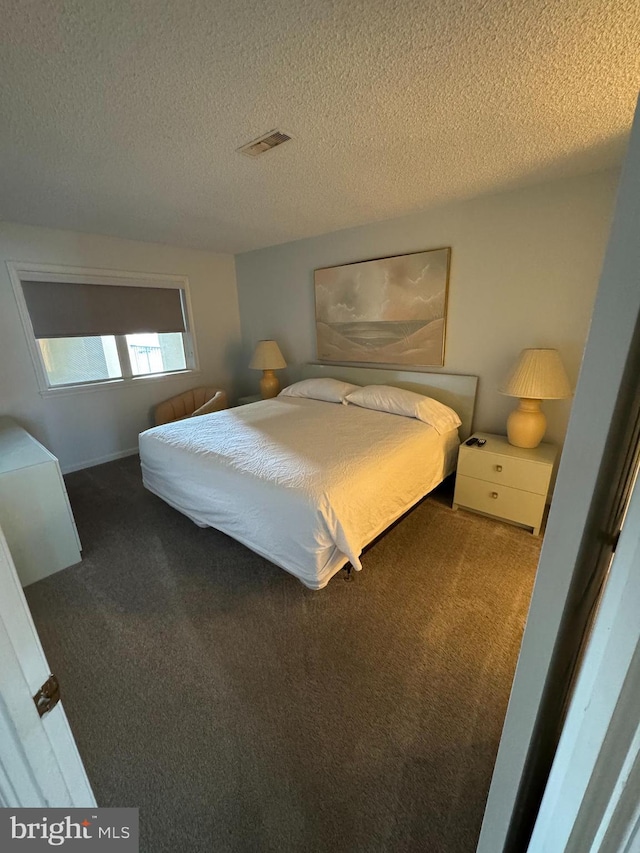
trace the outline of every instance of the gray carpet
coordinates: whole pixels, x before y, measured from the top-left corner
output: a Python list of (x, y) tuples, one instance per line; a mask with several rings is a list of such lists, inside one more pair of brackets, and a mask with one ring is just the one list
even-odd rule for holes
[(28, 598), (51, 668), (61, 679), (64, 703), (100, 806), (139, 806), (143, 852), (210, 851), (217, 853), (331, 853), (335, 851), (469, 853), (475, 849), (539, 551), (539, 541), (523, 530), (448, 507), (446, 494), (428, 498), (365, 553), (362, 572), (347, 583), (338, 575), (323, 592), (310, 592), (292, 577), (219, 532), (200, 529), (142, 488), (138, 460), (134, 457), (69, 475), (66, 482), (84, 548), (84, 562), (29, 587)]

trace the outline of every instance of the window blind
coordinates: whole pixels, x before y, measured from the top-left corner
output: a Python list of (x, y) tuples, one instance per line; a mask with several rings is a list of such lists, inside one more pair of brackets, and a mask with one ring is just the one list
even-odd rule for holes
[(123, 335), (147, 332), (162, 333), (186, 331), (182, 306), (181, 291), (177, 288), (164, 288), (104, 285), (65, 282), (23, 281), (22, 288), (36, 338), (54, 338), (85, 337), (107, 335)]

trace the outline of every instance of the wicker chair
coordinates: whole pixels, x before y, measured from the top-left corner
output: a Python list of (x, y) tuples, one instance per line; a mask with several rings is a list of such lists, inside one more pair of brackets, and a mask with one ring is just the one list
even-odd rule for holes
[(214, 412), (228, 408), (228, 401), (226, 392), (220, 389), (209, 387), (198, 387), (179, 394), (155, 406), (155, 424), (160, 425), (187, 418)]

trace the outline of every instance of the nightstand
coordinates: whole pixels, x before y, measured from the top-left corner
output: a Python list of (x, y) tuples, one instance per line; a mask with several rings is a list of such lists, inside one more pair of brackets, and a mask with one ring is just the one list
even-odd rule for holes
[(506, 436), (478, 433), (473, 434), (480, 439), (487, 439), (484, 447), (461, 445), (459, 452), (453, 507), (469, 509), (521, 525), (532, 528), (534, 536), (539, 534), (557, 450), (554, 445), (542, 443), (535, 449), (522, 449), (509, 444)]
[(237, 405), (240, 406), (249, 404), (257, 402), (262, 400), (261, 395), (252, 395), (240, 397), (237, 401)]

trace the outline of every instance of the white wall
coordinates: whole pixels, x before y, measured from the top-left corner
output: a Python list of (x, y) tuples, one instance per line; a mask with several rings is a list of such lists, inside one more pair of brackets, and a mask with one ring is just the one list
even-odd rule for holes
[[(291, 364), (315, 360), (313, 270), (318, 267), (443, 246), (453, 247), (444, 371), (479, 374), (480, 380), (475, 426), (489, 431), (504, 432), (506, 416), (515, 403), (495, 390), (522, 346), (557, 346), (573, 381), (577, 376), (609, 226), (617, 173), (607, 172), (472, 200), (395, 219), (239, 255), (231, 256), (50, 229), (0, 223), (0, 413), (14, 416), (59, 457), (65, 470), (92, 464), (135, 448), (139, 431), (149, 425), (152, 405), (201, 381), (218, 384), (233, 393), (232, 381), (238, 378), (241, 393), (256, 393), (259, 374), (237, 366), (247, 364), (256, 339), (276, 338)], [(6, 268), (6, 260), (93, 267), (188, 276), (202, 373), (198, 376), (151, 381), (126, 389), (104, 390), (59, 397), (41, 397)], [(571, 403), (562, 401), (543, 404), (549, 419), (548, 439), (562, 442)]]
[[(157, 402), (196, 385), (211, 383), (230, 390), (240, 348), (240, 326), (233, 256), (58, 230), (0, 223), (0, 413), (13, 416), (60, 459), (63, 470), (85, 467), (136, 449), (138, 432), (151, 425), (151, 409)], [(196, 375), (141, 381), (132, 386), (45, 397), (40, 394), (5, 261), (16, 261), (111, 269), (135, 272), (184, 275), (188, 277), (201, 372)]]
[[(580, 379), (540, 558), (536, 580), (478, 846), (478, 853), (495, 853), (502, 850), (511, 818), (525, 828), (530, 808), (535, 807), (536, 786), (556, 730), (564, 685), (557, 679), (558, 662), (566, 662), (579, 647), (584, 628), (585, 603), (594, 601), (606, 560), (605, 532), (612, 530), (613, 508), (622, 495), (622, 484), (614, 481), (624, 469), (622, 458), (631, 459), (629, 425), (635, 422), (640, 353), (640, 105), (636, 114), (618, 192), (615, 215), (604, 262)], [(632, 584), (625, 588), (625, 575), (634, 570), (633, 555), (639, 553), (640, 528), (634, 524), (637, 504), (629, 512), (607, 583), (613, 585), (613, 592), (605, 592), (583, 661), (586, 667), (579, 677), (558, 755), (561, 775), (570, 768), (582, 786), (587, 781), (592, 750), (600, 748), (602, 732), (609, 724), (610, 704), (619, 690), (631, 655), (628, 645), (636, 642), (638, 609)], [(587, 798), (577, 815), (578, 825), (567, 847), (557, 830), (573, 820), (576, 798), (583, 796), (567, 776), (567, 796), (557, 800), (561, 823), (550, 824), (547, 808), (540, 813), (543, 831), (552, 830), (531, 851), (639, 850), (637, 845), (607, 839), (592, 843), (580, 837), (583, 829), (604, 813), (593, 809), (594, 801)], [(607, 771), (596, 777), (602, 795), (598, 810), (609, 795), (627, 749), (632, 752), (632, 737), (627, 731), (621, 745), (619, 722), (632, 713), (637, 721), (637, 705), (631, 712), (620, 704), (604, 744), (603, 761)], [(617, 632), (601, 625), (611, 616), (610, 601), (622, 589), (624, 606), (616, 615), (630, 627), (619, 646)], [(519, 803), (519, 814), (513, 812), (531, 744), (535, 744), (534, 779), (528, 778), (529, 801)], [(587, 735), (584, 749), (570, 747), (569, 765), (565, 748), (572, 740), (576, 723)], [(583, 691), (584, 682), (591, 677), (594, 653), (599, 673), (590, 690)], [(549, 796), (553, 800), (557, 790), (552, 776)], [(631, 810), (616, 817), (632, 820)], [(620, 652), (613, 666), (608, 654)]]
[[(382, 222), (238, 255), (236, 265), (246, 365), (255, 342), (261, 338), (276, 338), (288, 363), (300, 363), (316, 359), (313, 274), (315, 268), (451, 245), (452, 257), (444, 371), (477, 374), (480, 378), (475, 428), (504, 434), (506, 417), (516, 402), (497, 393), (496, 388), (523, 347), (551, 346), (559, 349), (572, 382), (576, 382), (608, 233), (618, 172), (606, 172), (485, 197)], [(549, 422), (547, 439), (561, 443), (566, 429), (571, 401), (543, 403)], [(245, 369), (241, 375), (242, 393), (256, 393), (258, 376)]]

